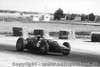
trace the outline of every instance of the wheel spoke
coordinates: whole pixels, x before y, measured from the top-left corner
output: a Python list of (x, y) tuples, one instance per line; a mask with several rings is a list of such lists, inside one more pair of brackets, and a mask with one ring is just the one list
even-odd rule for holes
[(45, 46), (43, 46), (40, 48), (41, 52), (44, 52), (45, 50)]
[(24, 49), (24, 45), (25, 43), (23, 38), (19, 38), (17, 41), (16, 45), (16, 49), (19, 51), (23, 51)]

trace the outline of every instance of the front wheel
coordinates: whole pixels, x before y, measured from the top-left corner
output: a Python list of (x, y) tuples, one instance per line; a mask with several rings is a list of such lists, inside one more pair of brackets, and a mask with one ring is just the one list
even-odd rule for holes
[(16, 47), (17, 51), (23, 51), (25, 47), (25, 42), (24, 38), (19, 38), (16, 43)]
[(48, 44), (45, 40), (41, 40), (40, 43), (40, 48), (39, 46), (40, 50), (40, 53), (43, 54), (47, 54), (49, 49), (49, 45)]

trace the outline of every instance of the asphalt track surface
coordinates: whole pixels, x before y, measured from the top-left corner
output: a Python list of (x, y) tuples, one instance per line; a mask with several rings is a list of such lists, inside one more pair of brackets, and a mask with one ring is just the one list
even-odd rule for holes
[[(5, 36), (0, 35), (0, 67), (100, 67), (100, 49), (98, 50), (96, 44), (97, 45), (99, 45), (99, 43), (89, 43), (91, 42), (80, 43), (78, 46), (79, 48), (74, 49), (73, 50), (74, 45), (70, 45), (72, 46), (71, 52), (68, 56), (64, 56), (60, 53), (49, 53), (46, 55), (42, 55), (38, 53), (36, 53), (26, 50), (22, 52), (20, 52), (16, 51), (16, 42), (18, 38), (19, 37)], [(94, 25), (91, 26), (90, 24), (88, 25), (73, 25), (68, 23), (67, 25), (63, 24), (60, 25), (55, 23), (56, 24), (50, 24), (48, 23), (44, 25), (43, 23), (32, 23), (34, 24), (28, 23), (15, 23), (11, 22), (13, 23), (6, 23), (8, 25), (5, 25), (5, 23), (2, 23), (0, 25), (0, 29), (1, 33), (3, 30), (4, 32), (7, 31), (13, 31), (11, 30), (13, 26), (23, 26), (27, 27), (29, 31), (33, 31), (30, 29), (39, 28), (48, 28), (46, 29), (52, 28), (52, 29), (56, 28), (61, 29), (59, 28), (63, 29), (61, 28), (67, 29), (65, 28), (76, 30), (86, 30), (90, 31), (92, 30), (96, 31), (100, 29), (99, 25), (96, 26)], [(89, 48), (93, 51), (91, 48), (92, 48), (94, 47), (90, 47), (90, 45), (94, 46), (95, 44), (96, 48), (93, 49), (98, 51), (90, 52), (82, 50), (81, 49), (85, 49), (88, 47)], [(85, 45), (88, 44), (87, 46), (82, 46)], [(80, 47), (82, 48), (80, 49), (79, 49)], [(28, 28), (29, 27), (31, 28)], [(99, 49), (99, 46), (98, 47)], [(98, 53), (95, 53), (96, 52)]]
[[(25, 67), (29, 67), (28, 64), (32, 64), (32, 63), (35, 65), (31, 66), (33, 65), (30, 65), (30, 67), (100, 67), (100, 55), (96, 55), (94, 52), (94, 54), (84, 53), (80, 52), (81, 50), (78, 52), (79, 51), (74, 51), (73, 48), (71, 52), (68, 56), (64, 56), (60, 53), (50, 53), (50, 52), (46, 55), (42, 55), (38, 53), (36, 53), (26, 50), (22, 52), (20, 52), (16, 51), (16, 45), (15, 47), (16, 41), (18, 38), (19, 37), (5, 36), (7, 37), (3, 36), (0, 36), (0, 59), (1, 57), (0, 63), (0, 67)], [(21, 64), (25, 64), (22, 66), (21, 65)], [(55, 64), (57, 65), (52, 65)], [(64, 64), (66, 65), (61, 65)]]

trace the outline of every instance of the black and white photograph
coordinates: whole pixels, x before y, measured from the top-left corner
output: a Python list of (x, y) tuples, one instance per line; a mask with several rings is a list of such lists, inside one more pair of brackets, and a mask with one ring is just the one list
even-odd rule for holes
[(0, 67), (100, 67), (100, 0), (0, 0)]

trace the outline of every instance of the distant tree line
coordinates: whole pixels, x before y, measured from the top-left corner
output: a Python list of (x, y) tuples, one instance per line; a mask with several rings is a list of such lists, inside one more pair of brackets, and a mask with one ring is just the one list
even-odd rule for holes
[(0, 10), (0, 13), (16, 13), (29, 14), (39, 14), (39, 12), (31, 12), (23, 11), (11, 10)]
[[(67, 20), (74, 20), (76, 16), (77, 16), (81, 17), (81, 21), (88, 21), (86, 20), (91, 21), (95, 21), (95, 18), (97, 22), (100, 21), (100, 16), (96, 16), (92, 13), (88, 14), (90, 15), (83, 14), (79, 15), (81, 14), (73, 14), (75, 13), (71, 14), (68, 14), (64, 13), (62, 9), (60, 8), (54, 12), (54, 14), (53, 13), (49, 13), (50, 15), (54, 15), (54, 16), (54, 20), (61, 20), (61, 18), (65, 18)], [(14, 13), (27, 14), (39, 14), (39, 12), (30, 12), (24, 11), (10, 10), (0, 10), (0, 13)], [(98, 18), (97, 19), (97, 17), (98, 17)]]
[(95, 15), (92, 13), (88, 14), (90, 15), (85, 15), (73, 14), (64, 14), (62, 9), (60, 7), (59, 9), (55, 11), (54, 16), (54, 20), (61, 20), (61, 18), (66, 18), (66, 20), (74, 20), (76, 16), (80, 16), (81, 17), (81, 21), (86, 21), (84, 20), (93, 21), (95, 20)]
[(9, 10), (0, 10), (0, 13), (17, 13), (19, 11)]
[(95, 19), (95, 15), (92, 13), (88, 14), (90, 15), (82, 15), (81, 17), (81, 21), (89, 20), (90, 21), (94, 21)]

